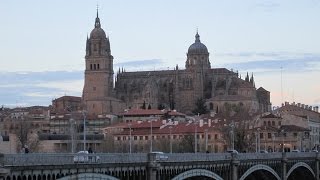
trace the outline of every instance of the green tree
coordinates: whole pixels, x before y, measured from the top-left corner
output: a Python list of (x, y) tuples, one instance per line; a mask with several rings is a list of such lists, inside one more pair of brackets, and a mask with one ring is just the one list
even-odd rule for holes
[(196, 106), (196, 107), (193, 111), (193, 112), (195, 115), (199, 114), (199, 115), (208, 113), (209, 112), (207, 107), (205, 103), (205, 100), (202, 98), (198, 98), (195, 104)]

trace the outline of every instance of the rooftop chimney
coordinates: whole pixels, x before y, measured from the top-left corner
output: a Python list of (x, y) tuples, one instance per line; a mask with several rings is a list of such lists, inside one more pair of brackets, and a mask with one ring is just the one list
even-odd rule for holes
[(203, 119), (200, 119), (199, 123), (199, 127), (202, 127), (203, 125)]
[(300, 107), (301, 105), (301, 103), (297, 103), (297, 106)]

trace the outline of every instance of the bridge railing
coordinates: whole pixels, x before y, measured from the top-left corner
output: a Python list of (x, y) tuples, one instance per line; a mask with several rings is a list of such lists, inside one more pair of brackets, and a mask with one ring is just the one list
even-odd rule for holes
[(230, 160), (231, 158), (231, 154), (229, 153), (191, 153), (175, 153), (171, 154), (166, 154), (168, 157), (167, 162), (186, 162), (203, 161), (219, 161)]
[(65, 153), (58, 153), (54, 154), (44, 153), (31, 153), (29, 154), (8, 154), (4, 155), (3, 162), (4, 166), (16, 166), (39, 165), (59, 165), (66, 164), (64, 165), (71, 164), (87, 164), (108, 163), (143, 163), (147, 162), (147, 153), (133, 153), (135, 154), (116, 153), (90, 154), (84, 155)]
[[(30, 153), (28, 154), (5, 154), (3, 158), (1, 163), (5, 166), (13, 166), (44, 165), (57, 165), (80, 164), (80, 163), (87, 164), (95, 164), (99, 163), (108, 164), (124, 164), (133, 163), (137, 164), (142, 163), (148, 163), (148, 153), (111, 153), (91, 154), (83, 155), (67, 153), (66, 154), (60, 153), (53, 154), (45, 153)], [(230, 153), (176, 153), (170, 154), (165, 152), (160, 159), (161, 161), (170, 162), (201, 162), (224, 161), (229, 161), (232, 157)], [(240, 153), (238, 154), (234, 154), (234, 158), (240, 160), (268, 160), (272, 159), (275, 160), (283, 158), (282, 153)], [(317, 154), (312, 152), (310, 153), (285, 153), (285, 157), (289, 159), (299, 159), (316, 158)]]

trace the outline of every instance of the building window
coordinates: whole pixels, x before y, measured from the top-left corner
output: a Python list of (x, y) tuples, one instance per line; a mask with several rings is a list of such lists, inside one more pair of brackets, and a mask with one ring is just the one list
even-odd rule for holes
[(145, 140), (148, 140), (148, 136), (145, 136)]
[(218, 138), (218, 134), (215, 134), (214, 137), (215, 140), (219, 139)]
[(92, 70), (92, 64), (90, 64), (90, 70)]
[(271, 139), (272, 136), (271, 133), (268, 133), (268, 139)]
[(139, 140), (143, 140), (143, 136), (139, 136)]
[(266, 122), (266, 121), (263, 122), (264, 124), (265, 127), (267, 123)]
[(137, 140), (137, 136), (134, 136), (134, 140)]
[(94, 44), (94, 51), (97, 51), (97, 46), (98, 45)]
[(211, 135), (209, 133), (208, 138), (209, 139), (211, 139)]
[(297, 137), (297, 133), (293, 133), (293, 136), (296, 137)]
[(97, 69), (99, 69), (100, 68), (98, 63), (97, 65)]
[(260, 139), (263, 139), (264, 138), (263, 133), (260, 133)]
[(94, 70), (96, 70), (96, 64), (94, 64)]
[(275, 126), (275, 121), (272, 121), (272, 126)]
[(281, 121), (280, 122), (279, 120), (278, 125), (281, 126)]

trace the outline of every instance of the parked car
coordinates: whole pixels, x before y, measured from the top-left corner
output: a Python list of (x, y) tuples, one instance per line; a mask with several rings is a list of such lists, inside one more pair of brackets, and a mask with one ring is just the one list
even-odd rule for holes
[(166, 153), (161, 152), (152, 152), (152, 154), (155, 154), (156, 161), (163, 161), (168, 159), (168, 156), (164, 154)]
[(268, 153), (268, 151), (264, 150), (260, 150), (260, 153)]
[(293, 152), (297, 152), (295, 153), (299, 152), (301, 152), (297, 149), (290, 151)]
[(238, 151), (233, 149), (234, 150), (231, 149), (226, 151), (229, 153), (233, 153), (238, 154)]
[(79, 151), (75, 156), (74, 154), (73, 161), (75, 163), (83, 163), (96, 162), (100, 161), (100, 157), (92, 153), (90, 153), (87, 151)]

